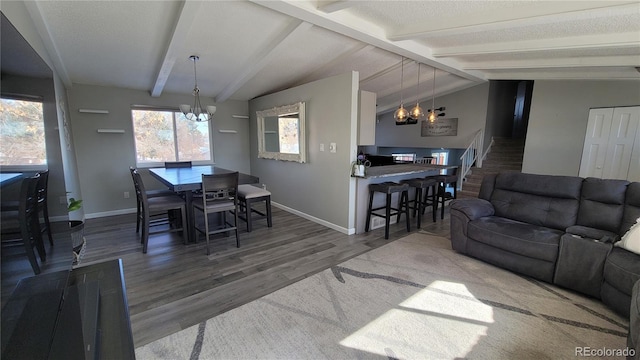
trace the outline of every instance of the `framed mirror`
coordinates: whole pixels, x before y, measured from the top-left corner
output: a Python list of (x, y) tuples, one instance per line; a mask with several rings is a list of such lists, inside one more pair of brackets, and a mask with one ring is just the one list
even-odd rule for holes
[(305, 106), (304, 101), (293, 104), (256, 112), (257, 117), (258, 141), (258, 158), (273, 159), (306, 163)]

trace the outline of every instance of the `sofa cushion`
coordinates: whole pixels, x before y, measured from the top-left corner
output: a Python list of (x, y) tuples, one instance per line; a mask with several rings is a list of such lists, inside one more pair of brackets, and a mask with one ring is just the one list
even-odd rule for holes
[(560, 238), (565, 232), (525, 223), (500, 217), (490, 216), (471, 221), (468, 225), (468, 237), (476, 241), (517, 254), (533, 258), (552, 262), (556, 262)]
[(622, 223), (619, 233), (621, 235), (625, 234), (636, 221), (636, 219), (640, 217), (640, 182), (635, 182), (630, 184), (627, 188), (625, 199), (624, 212)]
[(495, 188), (491, 196), (491, 202), (495, 209), (496, 216), (502, 217), (544, 227), (563, 230), (570, 226), (575, 225), (579, 208), (580, 191), (583, 179), (578, 177), (539, 175), (506, 172), (508, 173), (501, 173), (496, 177)]
[[(640, 218), (638, 218), (637, 221), (622, 238), (619, 242), (615, 243), (615, 246), (620, 247), (626, 250), (634, 253), (640, 255)], [(640, 258), (637, 260), (640, 261)]]
[(628, 296), (631, 295), (632, 288), (636, 281), (640, 280), (640, 258), (638, 255), (618, 247), (614, 247), (607, 258), (605, 263), (604, 272), (604, 278), (606, 282)]
[(624, 180), (601, 179), (595, 178), (588, 178), (583, 181), (577, 222), (577, 224), (594, 228), (606, 230), (617, 234), (619, 232), (624, 210), (625, 196), (629, 182)]

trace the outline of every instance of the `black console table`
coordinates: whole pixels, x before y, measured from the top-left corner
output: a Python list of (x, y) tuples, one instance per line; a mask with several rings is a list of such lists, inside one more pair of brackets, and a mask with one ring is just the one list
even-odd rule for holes
[(71, 270), (39, 275), (21, 280), (2, 310), (1, 356), (4, 359), (135, 359), (134, 345), (131, 330), (122, 264), (119, 259), (81, 267)]

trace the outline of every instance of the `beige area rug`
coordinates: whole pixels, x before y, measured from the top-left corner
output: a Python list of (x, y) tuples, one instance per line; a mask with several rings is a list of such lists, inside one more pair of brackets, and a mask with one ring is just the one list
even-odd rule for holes
[(625, 349), (628, 321), (615, 314), (598, 301), (506, 271), (454, 252), (448, 239), (424, 233), (415, 233), (357, 257), (195, 326), (136, 349), (137, 359), (458, 359), (575, 359), (577, 352), (610, 351)]

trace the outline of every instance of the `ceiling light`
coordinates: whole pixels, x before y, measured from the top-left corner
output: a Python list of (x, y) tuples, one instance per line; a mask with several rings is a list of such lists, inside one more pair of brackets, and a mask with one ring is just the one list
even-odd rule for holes
[(420, 73), (420, 63), (418, 63), (417, 90), (416, 104), (414, 108), (411, 109), (410, 113), (410, 117), (416, 122), (425, 116), (423, 111), (421, 107), (420, 108), (419, 100), (420, 92), (419, 94)]
[(188, 120), (195, 121), (207, 121), (211, 119), (216, 111), (216, 106), (207, 106), (204, 112), (201, 105), (199, 93), (199, 89), (197, 83), (196, 63), (200, 56), (192, 55), (189, 58), (193, 60), (194, 66), (194, 71), (195, 85), (193, 91), (194, 98), (195, 98), (193, 107), (187, 104), (180, 105), (180, 110)]
[(437, 120), (438, 116), (444, 116), (444, 114), (439, 114), (435, 112), (444, 110), (444, 108), (436, 109), (435, 106), (435, 92), (436, 74), (436, 70), (437, 70), (434, 66), (433, 71), (434, 73), (433, 78), (433, 82), (432, 103), (432, 107), (433, 108), (429, 109), (429, 113), (427, 117), (430, 122), (435, 122), (433, 121)]
[(404, 57), (402, 57), (401, 64), (401, 100), (399, 108), (394, 112), (394, 119), (396, 120), (396, 124), (402, 124), (406, 123), (408, 116), (408, 111), (404, 108), (403, 103), (403, 75)]

